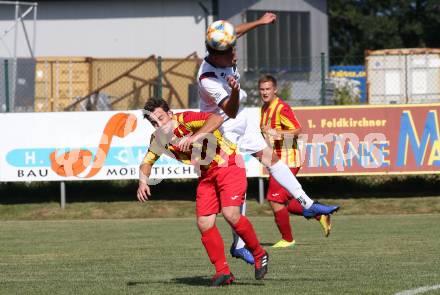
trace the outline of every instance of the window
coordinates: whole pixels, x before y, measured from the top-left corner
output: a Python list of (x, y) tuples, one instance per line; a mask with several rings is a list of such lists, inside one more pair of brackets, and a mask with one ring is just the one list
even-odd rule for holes
[[(297, 12), (283, 11), (281, 12), (276, 12), (277, 16), (277, 22), (273, 25), (260, 27), (247, 33), (247, 71), (269, 71), (306, 72), (310, 71), (311, 66), (310, 55), (311, 48), (310, 41), (310, 12)], [(246, 16), (247, 23), (256, 20), (264, 14), (264, 11), (247, 11)]]

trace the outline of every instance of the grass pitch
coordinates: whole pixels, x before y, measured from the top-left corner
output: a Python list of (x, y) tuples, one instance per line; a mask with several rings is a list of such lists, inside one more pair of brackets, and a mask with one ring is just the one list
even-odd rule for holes
[[(389, 215), (333, 216), (333, 232), (329, 238), (323, 238), (318, 222), (295, 217), (291, 219), (297, 244), (293, 249), (270, 249), (269, 245), (280, 239), (272, 217), (251, 217), (261, 241), (270, 254), (269, 272), (264, 281), (255, 281), (253, 268), (227, 255), (232, 270), (237, 279), (235, 285), (211, 290), (208, 286), (213, 269), (203, 248), (193, 218), (165, 219), (75, 220), (40, 221), (4, 221), (0, 223), (0, 294), (208, 294), (223, 294), (227, 292), (239, 294), (392, 294), (407, 289), (440, 284), (440, 215), (434, 214), (417, 215)], [(227, 251), (232, 235), (224, 220), (219, 218), (219, 227), (225, 240)]]

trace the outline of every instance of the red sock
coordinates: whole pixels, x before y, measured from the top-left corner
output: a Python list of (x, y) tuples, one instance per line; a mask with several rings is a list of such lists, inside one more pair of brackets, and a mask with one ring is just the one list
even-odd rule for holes
[(275, 221), (283, 239), (289, 242), (293, 242), (293, 236), (290, 223), (289, 213), (286, 207), (284, 207), (284, 208), (278, 211), (274, 212)]
[(241, 215), (240, 218), (236, 224), (232, 226), (236, 233), (242, 238), (245, 243), (247, 247), (252, 253), (255, 258), (259, 258), (265, 254), (265, 250), (261, 246), (259, 242), (254, 229), (252, 225), (245, 215)]
[[(297, 215), (303, 216), (303, 208), (301, 204), (295, 199), (293, 199), (288, 203), (287, 210), (291, 213)], [(322, 215), (316, 215), (314, 218), (319, 221), (321, 216)]]
[(214, 225), (213, 227), (202, 233), (201, 241), (205, 248), (211, 262), (216, 268), (216, 273), (220, 273), (229, 274), (230, 270), (228, 265), (226, 261), (224, 250), (224, 244), (218, 228)]
[(303, 208), (301, 204), (295, 199), (291, 199), (287, 206), (288, 213), (289, 212), (293, 214), (303, 216)]

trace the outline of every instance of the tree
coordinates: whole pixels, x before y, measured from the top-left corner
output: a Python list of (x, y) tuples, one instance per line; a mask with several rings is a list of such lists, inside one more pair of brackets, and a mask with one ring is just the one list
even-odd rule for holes
[(332, 64), (350, 64), (353, 57), (364, 57), (364, 50), (388, 49), (393, 48), (440, 47), (440, 0), (329, 0), (330, 38), (330, 54)]

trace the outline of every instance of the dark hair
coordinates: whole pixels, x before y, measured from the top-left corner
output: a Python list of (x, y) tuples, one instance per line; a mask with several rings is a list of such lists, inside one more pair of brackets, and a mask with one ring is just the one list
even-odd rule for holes
[(207, 50), (209, 55), (223, 55), (230, 54), (233, 49), (233, 47), (231, 47), (225, 50), (221, 51), (222, 50), (217, 50), (211, 47), (206, 43), (205, 42), (206, 48)]
[(153, 113), (156, 108), (161, 108), (166, 112), (168, 112), (170, 109), (168, 104), (164, 99), (160, 98), (151, 98), (145, 103), (144, 110), (144, 119), (148, 119), (150, 122), (151, 120), (150, 114)]
[(270, 75), (264, 75), (259, 79), (258, 83), (259, 87), (261, 83), (270, 82), (272, 82), (273, 86), (277, 87), (277, 82), (276, 78)]

